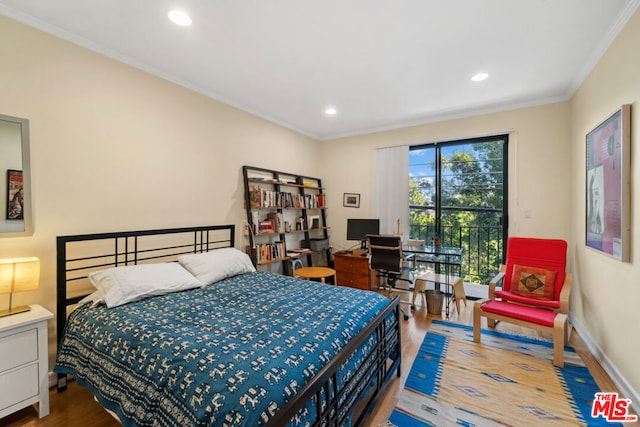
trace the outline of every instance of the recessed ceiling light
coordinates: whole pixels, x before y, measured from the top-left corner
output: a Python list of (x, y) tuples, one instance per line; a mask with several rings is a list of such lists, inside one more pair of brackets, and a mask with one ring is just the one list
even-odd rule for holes
[(482, 81), (488, 78), (488, 74), (483, 72), (481, 72), (472, 76), (471, 79), (472, 81), (477, 82)]
[(332, 116), (337, 114), (337, 109), (334, 107), (327, 107), (325, 110), (325, 114), (329, 116)]
[(168, 16), (171, 21), (177, 25), (182, 26), (189, 26), (193, 23), (192, 22), (191, 18), (184, 12), (177, 10), (173, 10), (169, 12)]

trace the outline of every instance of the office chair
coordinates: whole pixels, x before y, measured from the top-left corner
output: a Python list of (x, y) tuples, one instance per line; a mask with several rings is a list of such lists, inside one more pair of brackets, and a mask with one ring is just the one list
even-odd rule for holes
[[(412, 284), (411, 280), (401, 277), (404, 274), (408, 273), (412, 269), (403, 267), (403, 258), (401, 238), (399, 236), (387, 235), (367, 235), (367, 240), (370, 258), (369, 259), (370, 269), (378, 271), (378, 277), (385, 278), (385, 285), (391, 297), (397, 281), (400, 280), (406, 281)], [(408, 314), (401, 308), (405, 321), (409, 318)]]

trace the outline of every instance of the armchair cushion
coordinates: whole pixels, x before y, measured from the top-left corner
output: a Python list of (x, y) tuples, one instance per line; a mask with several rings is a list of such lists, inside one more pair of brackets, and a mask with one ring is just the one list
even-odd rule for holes
[(536, 300), (514, 294), (514, 293), (505, 291), (501, 291), (495, 290), (495, 297), (505, 300), (518, 303), (523, 304), (533, 305), (537, 307), (542, 307), (550, 309), (556, 310), (560, 309), (560, 301), (556, 300)]
[(554, 293), (554, 286), (556, 271), (548, 270), (543, 268), (519, 265), (514, 265), (511, 281), (511, 291), (512, 293), (526, 298), (549, 301), (553, 299)]
[(556, 272), (553, 294), (553, 300), (559, 300), (566, 274), (566, 258), (567, 244), (564, 240), (550, 239), (544, 239), (517, 237), (510, 237), (507, 246), (507, 257), (505, 265), (505, 278), (503, 282), (503, 291), (512, 292), (510, 279), (513, 275), (513, 267), (516, 265), (526, 265), (554, 271)]
[(553, 311), (511, 303), (498, 301), (490, 301), (482, 305), (482, 311), (488, 312), (513, 318), (528, 322), (542, 325), (550, 327), (554, 327), (554, 321), (558, 313)]

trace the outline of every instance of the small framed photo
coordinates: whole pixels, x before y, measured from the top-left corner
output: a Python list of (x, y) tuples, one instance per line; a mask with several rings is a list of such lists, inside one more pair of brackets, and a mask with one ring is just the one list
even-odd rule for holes
[(7, 170), (7, 190), (8, 198), (7, 213), (6, 220), (24, 220), (24, 205), (23, 200), (24, 198), (23, 181), (22, 171), (14, 170)]
[(360, 202), (360, 194), (356, 193), (344, 193), (343, 198), (343, 205), (344, 207), (348, 207), (359, 208)]

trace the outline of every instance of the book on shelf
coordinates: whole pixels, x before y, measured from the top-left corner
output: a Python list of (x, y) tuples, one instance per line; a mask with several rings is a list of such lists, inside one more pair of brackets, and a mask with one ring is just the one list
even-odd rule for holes
[(253, 251), (257, 264), (261, 264), (277, 260), (285, 257), (286, 255), (285, 245), (283, 241), (278, 241), (273, 243), (259, 244), (256, 245)]
[(250, 207), (255, 209), (264, 208), (298, 208), (302, 209), (309, 208), (325, 208), (325, 194), (303, 194), (288, 192), (281, 192), (265, 189), (258, 186), (253, 186), (249, 188), (250, 196)]
[(269, 190), (262, 188), (258, 186), (253, 186), (249, 188), (250, 196), (250, 208), (276, 208), (281, 206), (281, 193), (273, 190)]
[(275, 231), (274, 227), (274, 223), (273, 219), (265, 219), (259, 222), (259, 232), (262, 233), (266, 233), (273, 232)]
[(249, 193), (250, 207), (253, 208), (257, 208), (261, 206), (259, 206), (260, 200), (260, 188), (256, 186), (253, 186), (249, 188)]
[(300, 256), (306, 254), (311, 253), (311, 250), (308, 248), (300, 248), (298, 249), (289, 249), (287, 252), (288, 256)]
[(284, 218), (282, 213), (278, 212), (272, 212), (267, 215), (267, 218), (273, 221), (273, 227), (275, 232), (281, 234), (285, 232), (284, 222)]
[(287, 252), (287, 257), (292, 258), (297, 258), (306, 255), (306, 253), (291, 252)]

